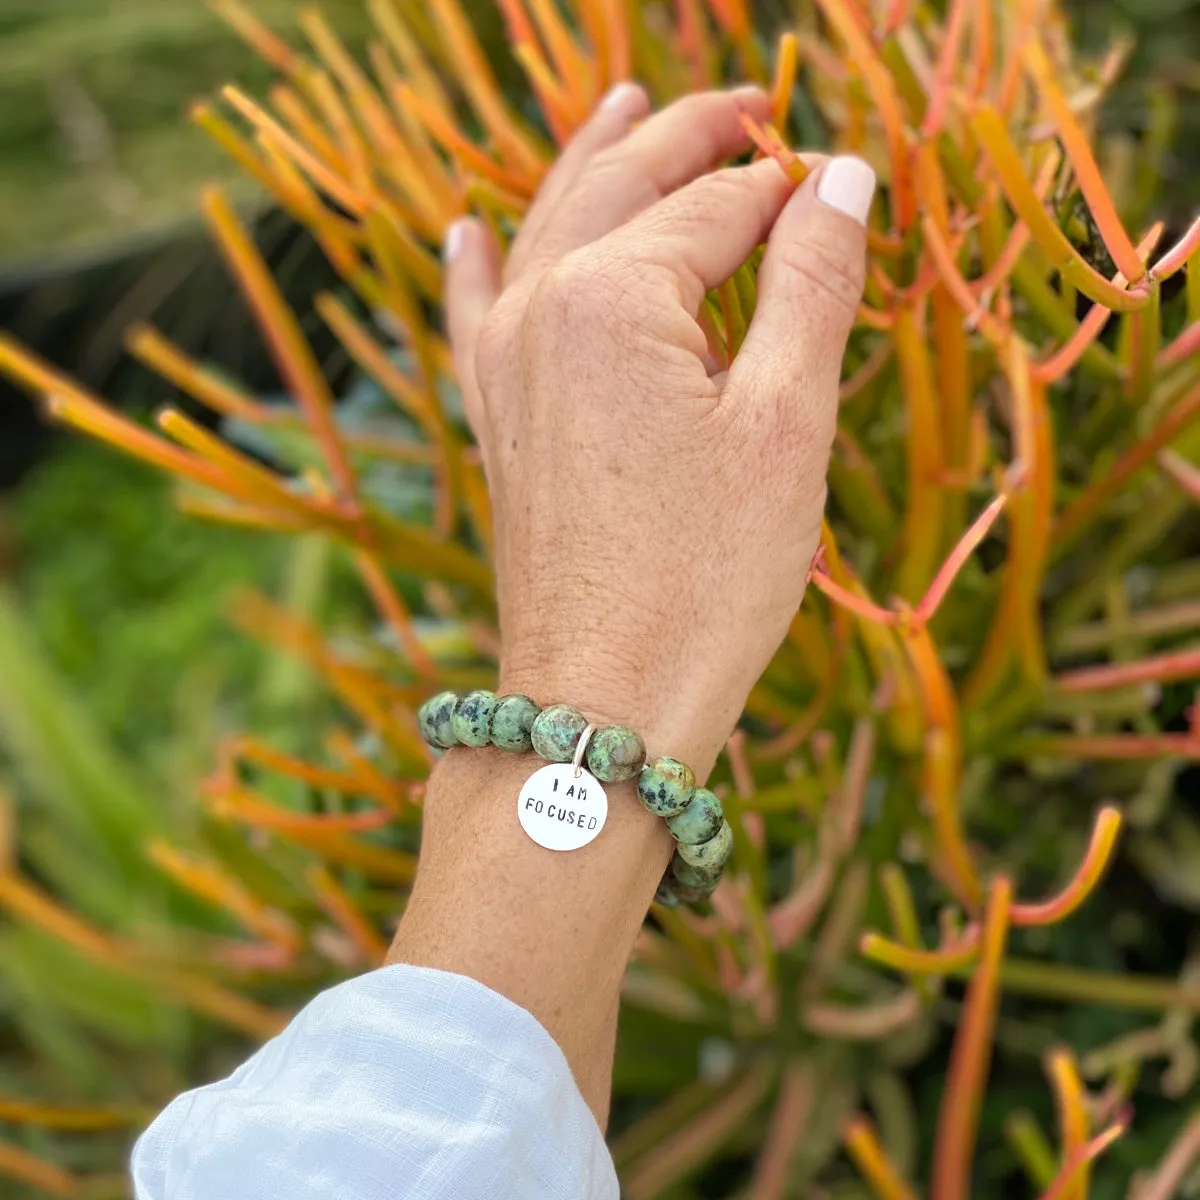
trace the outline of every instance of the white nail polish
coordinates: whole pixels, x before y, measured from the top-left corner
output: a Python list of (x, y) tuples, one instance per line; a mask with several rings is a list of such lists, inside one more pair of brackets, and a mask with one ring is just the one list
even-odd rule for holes
[(600, 103), (599, 108), (605, 111), (612, 111), (619, 112), (631, 108), (635, 99), (639, 96), (640, 89), (635, 85), (629, 82), (621, 82), (616, 84), (605, 94)]
[(457, 258), (461, 251), (468, 222), (464, 219), (459, 219), (450, 225), (446, 233), (443, 248), (443, 260), (448, 264), (452, 262)]
[(864, 161), (855, 157), (847, 156), (835, 158), (826, 164), (820, 175), (817, 188), (817, 197), (822, 203), (843, 213), (865, 226), (876, 187), (876, 177), (872, 168)]

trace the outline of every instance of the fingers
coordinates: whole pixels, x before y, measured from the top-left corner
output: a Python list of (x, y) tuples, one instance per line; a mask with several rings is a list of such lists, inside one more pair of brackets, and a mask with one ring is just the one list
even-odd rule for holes
[(864, 287), (866, 244), (865, 222), (875, 189), (875, 175), (869, 166), (857, 158), (836, 158), (810, 177), (787, 203), (773, 227), (758, 277), (758, 299), (751, 327), (726, 381), (726, 392), (765, 394), (784, 406), (788, 417), (810, 431), (819, 428), (831, 436), (836, 420), (837, 386), (846, 343)]
[(795, 188), (773, 160), (765, 160), (748, 166), (727, 168), (708, 174), (663, 200), (594, 247), (596, 253), (645, 270), (655, 270), (666, 276), (679, 293), (681, 303), (694, 318), (707, 290), (727, 280), (765, 239)]
[(634, 123), (649, 113), (650, 101), (644, 89), (634, 83), (620, 83), (613, 87), (601, 101), (589, 120), (576, 132), (543, 181), (533, 202), (522, 223), (520, 231), (511, 249), (505, 273), (510, 280), (520, 273), (539, 241), (539, 236), (563, 195), (574, 183), (594, 156), (626, 136)]
[(739, 120), (739, 111), (764, 119), (770, 103), (760, 88), (747, 87), (728, 92), (709, 92), (687, 96), (646, 120), (640, 126), (584, 160), (582, 155), (575, 160), (569, 179), (565, 174), (556, 185), (554, 206), (518, 250), (515, 246), (505, 273), (509, 282), (544, 269), (569, 253), (610, 233), (644, 210), (727, 159), (747, 149), (750, 142)]
[(464, 218), (454, 223), (447, 233), (444, 252), (445, 267), (444, 298), (448, 335), (462, 391), (464, 408), (468, 422), (478, 442), (484, 442), (484, 415), (481, 393), (476, 375), (476, 349), (480, 327), (500, 294), (500, 254), (491, 231), (479, 220)]

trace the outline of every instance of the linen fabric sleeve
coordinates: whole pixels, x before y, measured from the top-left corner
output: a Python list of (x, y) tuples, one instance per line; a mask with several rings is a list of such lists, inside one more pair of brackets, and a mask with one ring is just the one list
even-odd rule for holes
[(611, 1155), (559, 1047), (530, 1013), (471, 978), (426, 968), (393, 964), (321, 993), (278, 1035), (226, 1079), (184, 1094), (171, 1103), (137, 1142), (131, 1169), (138, 1200), (499, 1200), (618, 1200), (619, 1190)]

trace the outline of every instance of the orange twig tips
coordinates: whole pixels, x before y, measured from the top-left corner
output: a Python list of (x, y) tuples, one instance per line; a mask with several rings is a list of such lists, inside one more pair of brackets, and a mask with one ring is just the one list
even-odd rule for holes
[(787, 123), (796, 76), (798, 63), (798, 41), (795, 33), (787, 32), (782, 35), (777, 46), (777, 60), (775, 73), (770, 90), (771, 104), (771, 119), (773, 127), (782, 133), (786, 131)]
[(771, 125), (761, 126), (748, 112), (738, 109), (738, 120), (757, 149), (766, 157), (773, 158), (792, 182), (799, 186), (811, 172), (802, 159), (786, 146), (775, 127)]
[(1192, 262), (1200, 252), (1200, 218), (1197, 218), (1179, 242), (1161, 257), (1152, 269), (1153, 276), (1160, 281), (1167, 279), (1191, 263), (1191, 269), (1200, 270), (1200, 261)]
[(1058, 895), (1043, 902), (1014, 904), (1011, 911), (1012, 924), (1019, 926), (1034, 926), (1054, 924), (1064, 920), (1080, 908), (1097, 886), (1112, 858), (1122, 821), (1120, 811), (1108, 805), (1098, 814), (1086, 854), (1072, 879)]
[(1069, 1156), (1058, 1176), (1048, 1190), (1041, 1195), (1040, 1200), (1069, 1200), (1074, 1186), (1086, 1170), (1087, 1166), (1117, 1140), (1126, 1131), (1126, 1124), (1123, 1122), (1112, 1125), (1095, 1138)]

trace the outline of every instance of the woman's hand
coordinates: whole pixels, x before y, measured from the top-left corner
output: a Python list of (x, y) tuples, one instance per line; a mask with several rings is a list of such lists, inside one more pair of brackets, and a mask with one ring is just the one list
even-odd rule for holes
[[(855, 158), (824, 162), (797, 192), (774, 162), (712, 170), (748, 147), (737, 108), (764, 119), (768, 100), (757, 88), (691, 96), (648, 118), (643, 91), (625, 84), (610, 95), (551, 170), (503, 267), (485, 226), (470, 220), (456, 224), (447, 243), (450, 333), (471, 425), (482, 449), (494, 510), (502, 656), (500, 691), (524, 691), (542, 703), (571, 702), (593, 719), (628, 723), (644, 734), (651, 754), (671, 754), (705, 775), (794, 617), (819, 536), (841, 361), (864, 279), (865, 219), (875, 186), (872, 171)], [(765, 241), (757, 309), (742, 350), (726, 374), (711, 361), (697, 316), (705, 292), (726, 280)]]
[[(695, 95), (648, 119), (644, 93), (628, 85), (614, 92), (574, 140), (546, 180), (504, 267), (483, 225), (458, 222), (447, 243), (450, 332), (470, 421), (482, 448), (494, 510), (502, 650), (500, 691), (524, 691), (542, 703), (571, 702), (594, 720), (628, 723), (645, 736), (650, 753), (680, 757), (703, 779), (795, 613), (819, 533), (841, 358), (862, 285), (866, 215), (875, 179), (855, 160), (832, 160), (796, 193), (774, 162), (709, 172), (748, 146), (736, 115), (739, 106), (765, 118), (768, 101), (759, 90)], [(426, 795), (420, 869), (389, 958), (473, 976), (530, 1011), (559, 1043), (601, 1124), (606, 1112), (620, 989), (629, 955), (673, 846), (666, 825), (640, 807), (631, 784), (608, 784), (608, 818), (601, 836), (572, 853), (550, 853), (523, 834), (515, 810), (521, 785), (536, 763), (485, 748), (451, 751), (437, 764)], [(695, 317), (705, 291), (728, 278), (763, 240), (757, 313), (729, 374), (717, 372)]]

